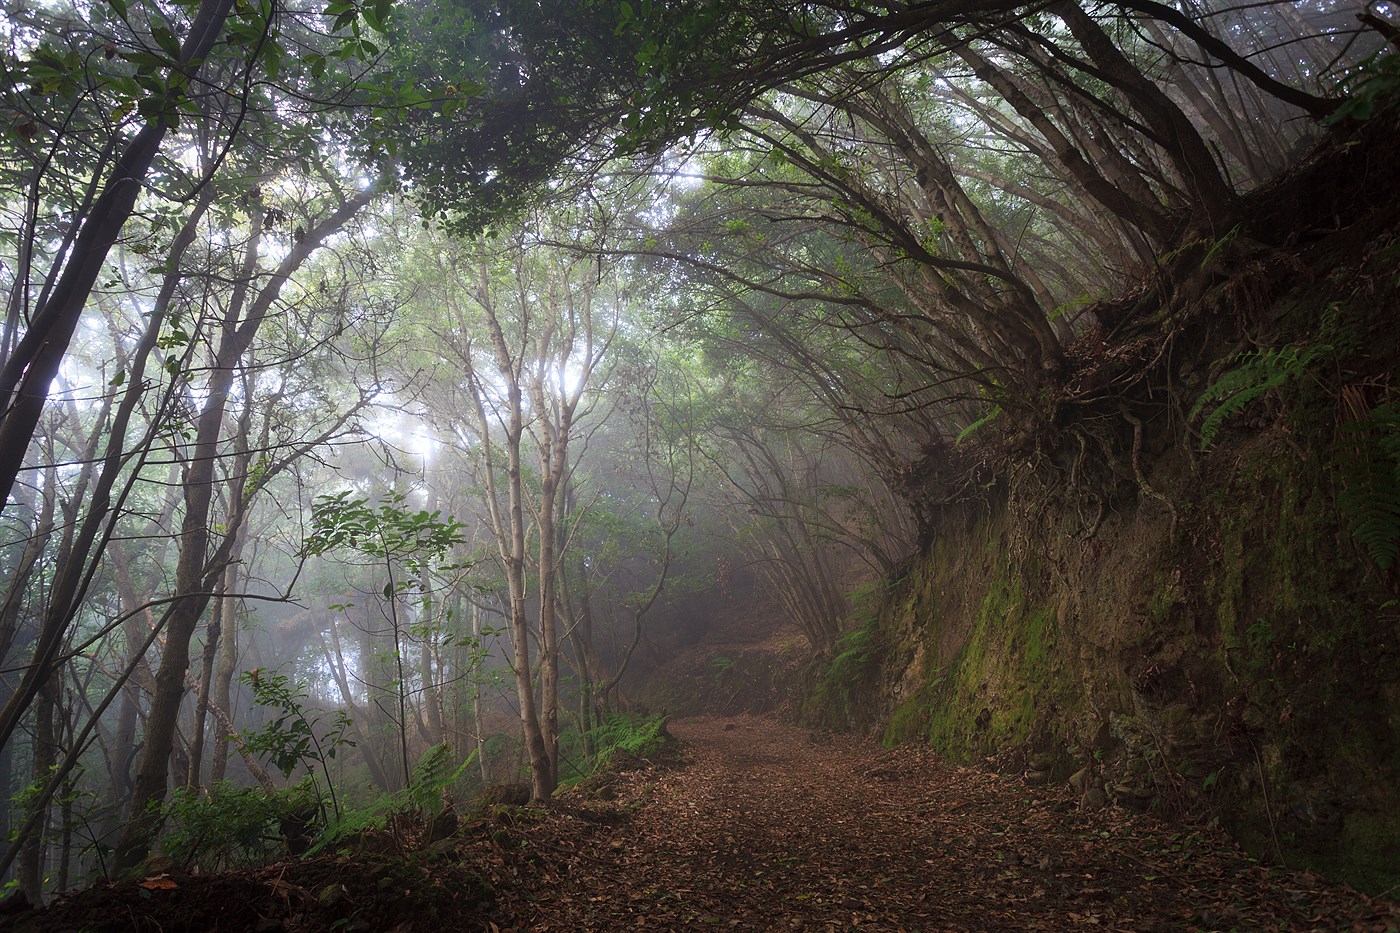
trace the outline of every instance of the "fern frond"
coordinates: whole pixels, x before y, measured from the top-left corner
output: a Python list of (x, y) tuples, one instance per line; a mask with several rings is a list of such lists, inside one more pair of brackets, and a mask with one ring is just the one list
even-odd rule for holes
[(413, 770), (412, 779), (405, 793), (409, 806), (429, 815), (434, 815), (441, 809), (443, 789), (456, 782), (476, 756), (475, 750), (459, 764), (454, 763), (450, 746), (445, 742), (440, 742), (427, 749), (420, 758)]
[(1000, 415), (1002, 410), (1000, 406), (994, 404), (986, 415), (970, 424), (958, 433), (954, 441), (955, 445), (961, 444), (964, 440), (973, 435), (996, 419)]
[(1337, 498), (1338, 506), (1353, 537), (1378, 567), (1385, 570), (1400, 564), (1400, 403), (1391, 402), (1376, 407), (1363, 419), (1347, 425), (1340, 441), (1342, 454), (1339, 458), (1343, 487)]
[(1235, 357), (1237, 364), (1203, 392), (1190, 411), (1189, 417), (1194, 420), (1210, 408), (1200, 427), (1202, 449), (1209, 448), (1227, 420), (1243, 411), (1250, 403), (1269, 392), (1279, 389), (1302, 376), (1315, 358), (1331, 350), (1329, 344), (1314, 344), (1304, 347), (1290, 345), (1242, 353)]

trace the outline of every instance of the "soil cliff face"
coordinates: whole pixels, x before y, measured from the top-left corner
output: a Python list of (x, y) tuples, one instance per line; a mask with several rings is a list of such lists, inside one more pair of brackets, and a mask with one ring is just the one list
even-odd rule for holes
[(948, 469), (933, 463), (926, 479), (927, 541), (902, 578), (890, 582), (833, 656), (812, 670), (803, 713), (813, 723), (880, 730), (888, 743), (920, 740), (961, 759), (997, 754), (1033, 782), (1073, 780), (1088, 808), (1110, 802), (1172, 814), (1217, 818), (1251, 849), (1382, 892), (1400, 882), (1400, 611), (1394, 555), (1400, 536), (1400, 259), (1395, 184), (1384, 168), (1395, 137), (1378, 134), (1328, 151), (1291, 178), (1252, 198), (1246, 219), (1221, 241), (1189, 244), (1163, 263), (1165, 283), (1094, 310), (1101, 322), (1048, 431), (1028, 441), (1009, 425), (975, 451), (953, 451), (961, 492), (949, 496)]
[(1400, 857), (1400, 677), (1395, 648), (1396, 615), (1337, 552), (1329, 489), (1289, 456), (1285, 436), (1276, 432), (1235, 453), (1230, 477), (1182, 498), (1177, 529), (1154, 503), (1122, 510), (1105, 520), (1092, 539), (1077, 535), (1078, 515), (1031, 513), (1015, 497), (942, 518), (937, 542), (888, 593), (867, 668), (866, 702), (887, 742), (922, 740), (960, 759), (1013, 751), (1032, 782), (1074, 778), (1088, 807), (1108, 801), (1172, 814), (1216, 816), (1252, 849), (1325, 870), (1379, 891), (1391, 887)]

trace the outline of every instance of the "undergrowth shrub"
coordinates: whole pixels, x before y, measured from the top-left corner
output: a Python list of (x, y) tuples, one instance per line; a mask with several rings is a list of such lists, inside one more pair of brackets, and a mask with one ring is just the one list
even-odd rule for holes
[(316, 843), (307, 851), (309, 855), (336, 848), (368, 833), (384, 830), (395, 816), (405, 813), (419, 820), (434, 817), (444, 806), (445, 792), (460, 780), (477, 756), (475, 749), (460, 762), (456, 764), (449, 745), (443, 741), (426, 750), (412, 769), (412, 776), (408, 786), (391, 794), (379, 794), (362, 805), (345, 807), (340, 816), (331, 820), (319, 833)]
[[(671, 738), (665, 729), (667, 716), (636, 713), (613, 713), (604, 717), (601, 723), (584, 735), (571, 731), (561, 737), (561, 786), (572, 784), (612, 767), (619, 753), (643, 759), (652, 758), (664, 751)], [(588, 748), (595, 749), (590, 756), (583, 751)]]
[(886, 584), (880, 581), (857, 588), (847, 597), (851, 610), (848, 619), (856, 625), (837, 640), (833, 656), (820, 669), (808, 705), (808, 713), (823, 725), (846, 728), (857, 725), (862, 718), (862, 700), (870, 679), (878, 668), (880, 644), (878, 625), (881, 597)]
[(1343, 485), (1338, 494), (1337, 504), (1350, 532), (1374, 563), (1384, 571), (1394, 567), (1400, 559), (1400, 404), (1394, 401), (1375, 406), (1364, 418), (1345, 424), (1339, 436), (1337, 459)]
[(281, 830), (282, 823), (318, 811), (317, 791), (307, 780), (271, 794), (259, 787), (238, 787), (224, 781), (214, 783), (205, 791), (183, 788), (176, 790), (164, 807), (168, 829), (162, 839), (161, 848), (174, 861), (183, 867), (209, 872), (258, 866), (284, 853), (287, 844)]
[(308, 856), (349, 842), (372, 831), (383, 830), (396, 815), (408, 814), (418, 821), (430, 818), (442, 811), (446, 791), (459, 780), (475, 758), (475, 751), (458, 764), (445, 742), (428, 748), (414, 767), (410, 786), (390, 794), (377, 794), (359, 806), (344, 805), (338, 814), (322, 805), (319, 790), (309, 776), (297, 784), (270, 794), (260, 787), (237, 787), (225, 782), (216, 783), (206, 791), (178, 790), (164, 808), (169, 828), (162, 840), (162, 849), (179, 865), (207, 872), (257, 866), (288, 854), (288, 846), (304, 846)]

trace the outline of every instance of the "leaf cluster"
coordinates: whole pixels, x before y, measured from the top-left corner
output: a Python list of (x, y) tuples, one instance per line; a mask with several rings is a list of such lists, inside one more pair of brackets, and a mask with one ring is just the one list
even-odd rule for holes
[(1340, 459), (1343, 487), (1337, 496), (1337, 503), (1351, 533), (1379, 568), (1386, 571), (1400, 563), (1400, 403), (1390, 402), (1374, 407), (1366, 418), (1344, 426), (1340, 440), (1342, 453)]
[(334, 759), (340, 747), (356, 745), (348, 736), (352, 723), (343, 710), (337, 710), (323, 736), (316, 730), (323, 717), (306, 705), (307, 687), (284, 674), (259, 670), (245, 671), (240, 680), (252, 689), (254, 701), (257, 705), (277, 710), (279, 715), (259, 730), (244, 730), (243, 737), (249, 749), (270, 762), (287, 778), (300, 766), (322, 766)]
[(205, 790), (178, 788), (163, 808), (170, 828), (162, 838), (162, 848), (177, 864), (212, 871), (258, 866), (280, 853), (284, 843), (279, 831), (281, 821), (301, 815), (316, 806), (316, 793), (307, 781), (272, 794), (255, 787), (237, 787), (228, 782), (217, 782)]
[(1250, 403), (1271, 391), (1277, 390), (1303, 376), (1313, 361), (1332, 352), (1332, 345), (1323, 343), (1313, 343), (1305, 345), (1292, 344), (1276, 348), (1267, 348), (1238, 354), (1234, 360), (1236, 365), (1226, 372), (1203, 393), (1190, 410), (1189, 416), (1194, 419), (1206, 413), (1200, 427), (1202, 449), (1210, 446), (1227, 420), (1243, 411)]
[(312, 531), (303, 544), (303, 553), (308, 556), (318, 556), (344, 548), (384, 560), (402, 559), (414, 572), (441, 560), (455, 547), (466, 542), (465, 525), (439, 511), (405, 509), (406, 496), (398, 492), (386, 494), (375, 506), (368, 497), (352, 498), (350, 491), (317, 497), (312, 507)]

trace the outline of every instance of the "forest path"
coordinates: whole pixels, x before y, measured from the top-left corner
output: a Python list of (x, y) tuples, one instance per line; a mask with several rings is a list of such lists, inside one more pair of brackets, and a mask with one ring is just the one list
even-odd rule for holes
[(670, 729), (686, 746), (688, 763), (681, 769), (629, 778), (619, 792), (626, 820), (579, 836), (565, 831), (556, 817), (524, 830), (522, 851), (535, 849), (527, 870), (496, 878), (497, 900), (487, 915), (496, 930), (546, 931), (674, 929), (933, 931), (984, 930), (1400, 929), (1400, 909), (1305, 874), (1263, 867), (1245, 856), (1218, 831), (1176, 827), (1116, 809), (1081, 814), (1065, 790), (1029, 788), (1018, 778), (948, 765), (924, 748), (886, 749), (857, 737), (812, 735), (764, 718), (675, 722)]

